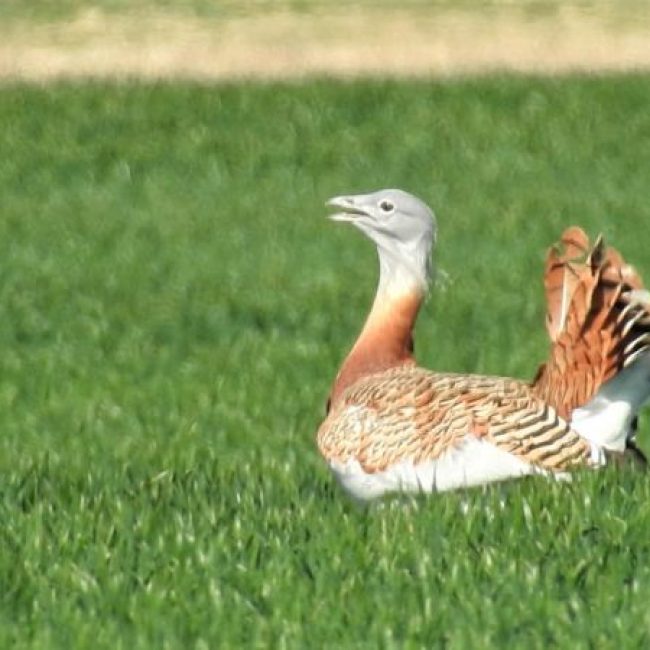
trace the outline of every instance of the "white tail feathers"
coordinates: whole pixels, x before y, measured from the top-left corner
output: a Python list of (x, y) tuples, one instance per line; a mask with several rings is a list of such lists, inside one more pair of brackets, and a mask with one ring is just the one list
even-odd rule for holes
[(650, 397), (650, 352), (646, 350), (642, 355), (612, 378), (603, 384), (592, 398), (583, 406), (574, 410), (571, 419), (571, 426), (585, 438), (609, 450), (623, 452), (629, 439), (634, 436), (633, 422), (639, 410)]

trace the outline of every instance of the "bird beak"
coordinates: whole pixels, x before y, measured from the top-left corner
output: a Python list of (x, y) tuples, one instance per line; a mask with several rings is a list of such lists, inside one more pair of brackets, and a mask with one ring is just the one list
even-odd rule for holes
[(329, 218), (335, 221), (348, 222), (353, 222), (360, 216), (368, 216), (367, 212), (355, 204), (355, 197), (345, 196), (340, 196), (329, 199), (326, 204), (329, 208), (334, 208), (340, 210), (328, 216)]

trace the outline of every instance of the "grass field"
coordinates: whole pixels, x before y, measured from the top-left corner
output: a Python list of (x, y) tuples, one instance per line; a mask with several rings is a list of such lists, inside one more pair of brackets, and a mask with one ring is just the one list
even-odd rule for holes
[[(435, 207), (440, 225), (438, 262), (451, 279), (433, 293), (421, 317), (415, 344), (422, 364), (438, 369), (530, 376), (546, 353), (541, 283), (544, 250), (570, 222), (604, 234), (649, 278), (650, 76), (632, 75), (606, 78), (497, 78), (438, 83), (314, 81), (298, 85), (104, 85), (4, 86), (0, 92), (0, 473), (0, 648), (384, 647), (633, 648), (650, 644), (650, 478), (624, 471), (581, 475), (569, 486), (534, 480), (424, 499), (391, 499), (366, 511), (351, 505), (334, 484), (316, 453), (313, 437), (330, 383), (367, 310), (376, 278), (374, 251), (357, 232), (326, 220), (323, 202), (331, 195), (396, 186), (415, 192)], [(642, 422), (642, 445), (650, 433), (647, 416)]]

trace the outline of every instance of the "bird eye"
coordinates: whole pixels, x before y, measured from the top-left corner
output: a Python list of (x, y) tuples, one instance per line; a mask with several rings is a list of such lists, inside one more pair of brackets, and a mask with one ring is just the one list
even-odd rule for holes
[(389, 213), (393, 212), (395, 208), (394, 204), (390, 201), (386, 199), (383, 199), (379, 204), (380, 209), (385, 213)]

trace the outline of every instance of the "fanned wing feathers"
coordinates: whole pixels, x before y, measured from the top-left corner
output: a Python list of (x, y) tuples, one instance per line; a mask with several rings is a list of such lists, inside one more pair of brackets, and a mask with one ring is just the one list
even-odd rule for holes
[[(560, 333), (564, 330), (570, 302), (580, 278), (580, 270), (576, 262), (588, 253), (589, 242), (585, 233), (579, 227), (572, 227), (565, 231), (558, 246), (551, 247), (547, 255), (544, 278), (547, 308), (546, 325), (551, 340), (555, 341)], [(560, 246), (564, 249), (562, 253)]]
[(644, 352), (650, 350), (650, 295), (645, 291), (640, 277), (615, 249), (605, 246), (600, 237), (591, 248), (588, 238), (580, 228), (572, 227), (565, 231), (561, 240), (563, 250), (553, 247), (547, 255), (545, 282), (548, 312), (547, 327), (552, 343), (549, 360), (539, 370), (533, 382), (534, 392), (555, 408), (562, 417), (568, 418), (574, 409), (585, 404), (603, 384), (629, 365)]
[(401, 367), (367, 376), (349, 388), (317, 432), (319, 450), (328, 460), (342, 463), (355, 459), (366, 473), (381, 472), (404, 461), (416, 465), (437, 459), (460, 444), (469, 435), (491, 443), (503, 451), (545, 470), (562, 471), (574, 465), (589, 463), (592, 446), (583, 439), (551, 408), (533, 394), (529, 386), (516, 380), (477, 376), (435, 373), (416, 367)]

